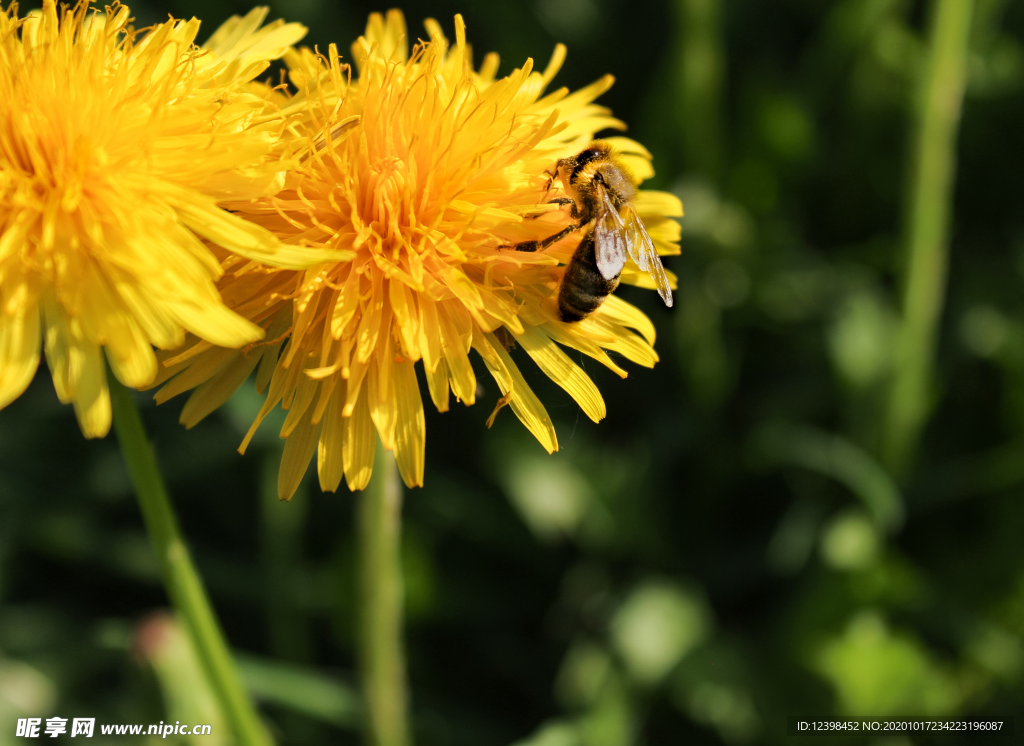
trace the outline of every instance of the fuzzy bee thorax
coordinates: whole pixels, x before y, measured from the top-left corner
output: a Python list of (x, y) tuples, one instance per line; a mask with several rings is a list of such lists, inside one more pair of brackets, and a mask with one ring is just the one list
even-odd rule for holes
[(595, 213), (602, 193), (606, 193), (617, 210), (630, 203), (637, 194), (636, 179), (627, 167), (616, 156), (610, 145), (602, 141), (597, 141), (574, 157), (560, 160), (557, 165), (557, 174), (566, 193), (574, 199), (578, 211), (581, 215), (589, 216)]

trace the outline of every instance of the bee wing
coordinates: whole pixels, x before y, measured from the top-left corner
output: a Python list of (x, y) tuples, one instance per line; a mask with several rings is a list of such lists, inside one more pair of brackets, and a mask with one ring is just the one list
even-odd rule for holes
[(594, 231), (596, 262), (599, 272), (605, 280), (611, 280), (619, 276), (626, 262), (626, 248), (625, 223), (612, 203), (605, 189), (597, 184), (599, 194), (598, 207)]
[(669, 278), (657, 253), (653, 241), (636, 212), (632, 207), (627, 206), (624, 233), (626, 244), (630, 257), (634, 260), (641, 270), (647, 272), (654, 280), (659, 294), (667, 306), (672, 307), (673, 299)]

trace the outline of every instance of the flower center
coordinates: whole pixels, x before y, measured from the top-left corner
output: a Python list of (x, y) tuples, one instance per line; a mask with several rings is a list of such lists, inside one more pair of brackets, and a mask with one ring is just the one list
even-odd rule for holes
[(399, 157), (387, 156), (378, 159), (370, 165), (367, 176), (366, 192), (371, 198), (369, 202), (369, 214), (363, 213), (385, 243), (394, 240), (402, 241), (408, 227), (412, 193), (414, 182), (405, 161)]

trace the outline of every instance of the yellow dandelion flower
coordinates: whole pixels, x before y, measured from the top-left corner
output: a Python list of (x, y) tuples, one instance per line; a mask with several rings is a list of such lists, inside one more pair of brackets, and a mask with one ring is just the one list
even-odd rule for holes
[[(529, 357), (597, 422), (606, 415), (601, 392), (561, 346), (581, 351), (625, 377), (610, 351), (649, 368), (656, 362), (654, 325), (638, 309), (611, 295), (594, 315), (575, 324), (561, 321), (553, 298), (582, 230), (538, 253), (511, 251), (507, 245), (551, 235), (572, 221), (564, 207), (548, 204), (548, 175), (558, 159), (578, 153), (600, 130), (624, 126), (593, 101), (613, 84), (610, 75), (575, 93), (562, 89), (543, 95), (565, 56), (561, 45), (543, 73), (534, 72), (531, 60), (507, 77), (496, 80), (498, 57), (490, 53), (474, 71), (461, 17), (456, 16), (456, 43), (451, 47), (434, 20), (426, 23), (430, 38), (408, 50), (403, 16), (394, 10), (385, 18), (372, 14), (365, 34), (351, 47), (357, 74), (341, 63), (333, 45), (325, 58), (303, 50), (285, 56), (297, 94), (281, 106), (300, 117), (293, 131), (306, 143), (301, 167), (288, 174), (285, 189), (274, 197), (231, 206), (291, 244), (356, 252), (353, 261), (330, 262), (304, 272), (270, 270), (233, 261), (218, 285), (228, 305), (267, 330), (267, 341), (239, 353), (198, 342), (166, 360), (160, 381), (176, 375), (156, 396), (161, 401), (198, 386), (183, 409), (182, 422), (189, 428), (221, 404), (257, 367), (256, 386), (268, 396), (240, 450), (244, 450), (262, 419), (279, 404), (288, 411), (280, 436), (286, 438), (279, 479), (280, 496), (290, 498), (316, 451), (321, 488), (334, 491), (344, 475), (351, 490), (365, 487), (371, 475), (376, 436), (394, 453), (403, 479), (410, 487), (424, 482), (425, 414), (414, 363), (420, 360), (433, 405), (446, 412), (451, 393), (468, 406), (476, 401), (477, 383), (469, 352), (475, 350), (503, 393), (497, 407), (507, 404), (549, 453), (559, 448), (555, 430), (543, 404), (528, 386), (516, 363)], [(634, 203), (660, 254), (678, 254), (680, 202), (670, 194), (641, 191)], [(642, 146), (624, 138), (609, 139), (639, 180), (651, 176), (650, 157)], [(631, 262), (622, 273), (623, 281), (653, 288), (650, 277)]]
[(273, 193), (282, 186), (287, 154), (282, 148), (283, 114), (249, 89), (249, 82), (304, 35), (305, 27), (278, 21), (261, 28), (266, 8), (227, 21), (201, 49), (194, 44), (200, 21), (170, 21), (136, 33), (130, 25), (129, 9), (116, 3), (101, 14), (82, 1), (71, 10), (46, 0), (42, 9), (19, 19), (15, 4), (0, 13), (0, 271), (0, 409), (22, 394), (37, 369), (42, 341), (59, 400), (72, 403), (85, 436), (102, 437), (109, 430), (111, 414), (101, 347), (120, 381), (135, 387), (151, 383), (158, 368), (152, 345), (169, 349), (185, 343), (185, 330), (219, 345), (238, 347), (263, 337), (263, 329), (225, 308), (213, 283), (221, 273), (219, 262), (200, 238), (213, 240), (232, 253), (294, 267), (308, 266), (299, 249), (282, 246), (272, 234), (218, 207), (218, 202), (246, 200)]

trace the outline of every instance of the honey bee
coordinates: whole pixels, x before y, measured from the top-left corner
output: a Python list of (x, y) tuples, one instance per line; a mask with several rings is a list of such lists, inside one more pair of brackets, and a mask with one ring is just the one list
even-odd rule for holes
[(660, 296), (668, 307), (674, 305), (670, 283), (654, 244), (632, 204), (638, 192), (636, 181), (606, 141), (595, 141), (575, 156), (558, 160), (548, 184), (549, 191), (555, 178), (559, 179), (568, 197), (553, 199), (550, 204), (571, 204), (571, 217), (578, 222), (542, 240), (520, 242), (511, 247), (519, 251), (536, 251), (544, 249), (577, 230), (587, 227), (587, 231), (567, 265), (558, 292), (559, 316), (566, 322), (580, 321), (595, 312), (619, 284), (619, 277), (628, 257), (653, 278)]

